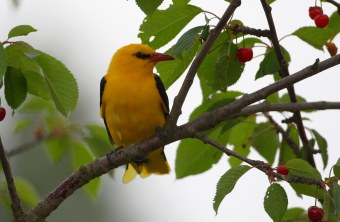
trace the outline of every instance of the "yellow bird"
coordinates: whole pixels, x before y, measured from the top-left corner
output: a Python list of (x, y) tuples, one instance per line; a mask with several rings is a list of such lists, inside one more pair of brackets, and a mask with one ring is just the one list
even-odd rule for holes
[[(157, 62), (169, 60), (173, 60), (173, 57), (165, 54), (158, 53), (148, 46), (143, 44), (130, 44), (119, 49), (114, 55), (109, 66), (107, 73), (102, 79), (100, 85), (100, 111), (106, 127), (111, 143), (125, 147), (138, 142), (154, 135), (159, 127), (162, 127), (165, 123), (169, 110), (168, 98), (163, 84), (159, 76), (153, 73), (153, 69)], [(166, 174), (170, 172), (170, 168), (166, 158), (162, 147), (150, 153), (146, 159), (132, 162), (128, 164), (122, 182), (127, 183), (134, 179), (138, 173), (143, 178), (153, 174)]]

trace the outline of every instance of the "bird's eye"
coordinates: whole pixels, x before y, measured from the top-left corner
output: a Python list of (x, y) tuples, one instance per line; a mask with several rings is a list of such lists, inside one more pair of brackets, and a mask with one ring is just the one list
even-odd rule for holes
[(138, 51), (135, 55), (137, 58), (144, 59), (150, 58), (152, 56), (150, 54), (146, 54), (139, 52)]

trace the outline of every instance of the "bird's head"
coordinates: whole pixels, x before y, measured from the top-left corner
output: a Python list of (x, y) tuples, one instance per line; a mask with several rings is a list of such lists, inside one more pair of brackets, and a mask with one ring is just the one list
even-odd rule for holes
[(172, 56), (160, 53), (155, 52), (152, 48), (144, 44), (130, 44), (119, 49), (114, 55), (112, 59), (110, 67), (115, 67), (115, 69), (119, 69), (120, 72), (126, 73), (145, 72), (152, 73), (152, 70), (157, 63), (161, 61), (173, 60), (174, 58)]

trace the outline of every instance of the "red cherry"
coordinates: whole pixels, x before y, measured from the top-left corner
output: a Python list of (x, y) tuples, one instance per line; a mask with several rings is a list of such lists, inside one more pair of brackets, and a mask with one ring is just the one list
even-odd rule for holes
[(277, 173), (284, 175), (288, 175), (289, 171), (287, 167), (284, 165), (279, 165), (277, 168)]
[(309, 219), (313, 222), (317, 222), (322, 220), (324, 213), (322, 209), (316, 206), (312, 206), (308, 208), (308, 215)]
[(323, 14), (323, 10), (322, 8), (318, 6), (313, 6), (315, 7), (311, 6), (313, 7), (309, 7), (309, 15), (311, 19), (315, 19), (316, 16), (319, 15)]
[(6, 114), (6, 109), (2, 107), (0, 107), (0, 121), (1, 121), (5, 118)]
[(244, 63), (245, 62), (252, 60), (253, 56), (253, 53), (252, 48), (241, 48), (237, 50), (237, 57), (239, 61)]
[(314, 19), (314, 21), (317, 27), (319, 28), (323, 28), (328, 25), (329, 21), (329, 17), (327, 15), (323, 14), (319, 15), (317, 15)]

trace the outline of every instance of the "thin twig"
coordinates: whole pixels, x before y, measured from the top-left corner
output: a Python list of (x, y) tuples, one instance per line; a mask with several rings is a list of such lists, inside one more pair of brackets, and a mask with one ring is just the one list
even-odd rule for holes
[(269, 164), (262, 161), (249, 159), (249, 158), (244, 157), (213, 140), (200, 133), (195, 133), (195, 137), (205, 143), (209, 144), (218, 149), (229, 156), (233, 156), (254, 167), (260, 170), (269, 176), (279, 178), (289, 183), (295, 182), (296, 183), (308, 184), (313, 185), (317, 185), (321, 187), (324, 187), (324, 182), (321, 180), (319, 180), (311, 178), (307, 178), (294, 175), (289, 176), (285, 176), (281, 174), (273, 172), (273, 170)]
[[(271, 12), (271, 8), (267, 2), (266, 0), (260, 0), (268, 22), (269, 28), (271, 32), (270, 39), (272, 42), (279, 63), (281, 68), (279, 72), (282, 79), (288, 76), (289, 76), (288, 64), (283, 55), (280, 44), (278, 38), (275, 25), (274, 22)], [(301, 140), (303, 144), (307, 158), (308, 162), (313, 166), (315, 167), (315, 163), (314, 159), (305, 130), (300, 111), (296, 111), (298, 112), (294, 112), (295, 120)], [(294, 87), (295, 86), (291, 85), (287, 88), (289, 95), (290, 99), (292, 103), (296, 103), (297, 99)]]
[(33, 148), (37, 146), (43, 142), (53, 137), (53, 135), (51, 134), (47, 135), (42, 137), (43, 138), (33, 140), (28, 142), (24, 144), (22, 144), (16, 147), (12, 148), (8, 151), (6, 153), (9, 158), (13, 156), (24, 152)]
[(10, 164), (7, 158), (5, 150), (2, 143), (1, 136), (0, 138), (0, 158), (3, 170), (6, 178), (7, 184), (8, 189), (12, 204), (11, 205), (13, 213), (14, 218), (17, 219), (24, 218), (25, 214), (23, 210), (21, 205), (21, 201), (16, 189), (16, 188), (11, 170)]
[(234, 34), (242, 32), (244, 34), (248, 34), (253, 35), (259, 37), (270, 37), (270, 30), (268, 30), (256, 29), (239, 25), (234, 25), (236, 26), (232, 27), (232, 31), (236, 33)]
[(334, 0), (326, 0), (326, 2), (328, 2), (332, 4), (337, 7), (338, 14), (340, 15), (340, 3), (339, 3)]
[(215, 41), (227, 22), (233, 14), (237, 7), (239, 7), (241, 3), (241, 0), (233, 0), (230, 4), (218, 23), (215, 28), (211, 30), (209, 35), (201, 50), (200, 51), (193, 61), (190, 67), (177, 96), (175, 97), (173, 106), (168, 119), (166, 127), (167, 131), (172, 132), (176, 125), (178, 119), (181, 114), (182, 107), (189, 90), (193, 82), (193, 80), (199, 67), (203, 61), (206, 55), (208, 54), (209, 50)]

